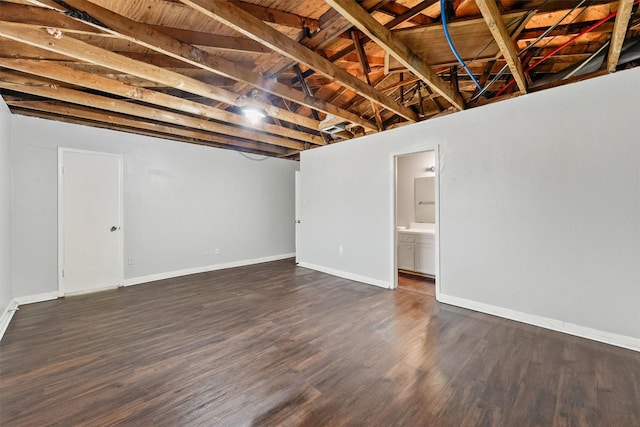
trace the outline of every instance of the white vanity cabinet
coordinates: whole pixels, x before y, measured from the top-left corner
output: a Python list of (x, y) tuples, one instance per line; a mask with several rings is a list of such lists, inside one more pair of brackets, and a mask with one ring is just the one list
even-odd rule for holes
[(417, 235), (414, 250), (414, 271), (431, 276), (435, 276), (435, 235), (433, 234), (422, 233)]
[(431, 276), (435, 276), (435, 234), (427, 232), (405, 232), (399, 231), (397, 235), (398, 246), (397, 251), (397, 268), (403, 270), (412, 271)]
[(398, 250), (397, 254), (398, 258), (398, 268), (405, 270), (413, 271), (415, 267), (414, 242), (414, 235), (411, 233), (406, 233), (398, 232)]

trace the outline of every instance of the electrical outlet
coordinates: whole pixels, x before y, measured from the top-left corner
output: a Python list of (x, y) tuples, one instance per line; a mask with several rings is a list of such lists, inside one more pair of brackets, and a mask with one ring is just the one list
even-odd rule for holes
[(212, 253), (211, 249), (206, 249), (205, 252), (205, 256), (211, 256), (212, 254)]
[(134, 265), (135, 263), (134, 259), (132, 258), (128, 258), (127, 262), (129, 266), (130, 265)]
[(220, 255), (220, 250), (221, 249), (217, 248), (215, 250), (215, 255)]
[(341, 245), (339, 245), (338, 250), (339, 257), (342, 258), (344, 253), (343, 246)]

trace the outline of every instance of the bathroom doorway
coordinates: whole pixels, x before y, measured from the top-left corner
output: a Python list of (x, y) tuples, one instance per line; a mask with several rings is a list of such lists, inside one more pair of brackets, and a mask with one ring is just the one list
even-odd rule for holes
[(418, 293), (435, 297), (438, 261), (437, 252), (437, 179), (436, 150), (427, 150), (395, 156), (395, 221), (394, 225), (395, 245), (395, 268), (396, 288), (406, 291)]

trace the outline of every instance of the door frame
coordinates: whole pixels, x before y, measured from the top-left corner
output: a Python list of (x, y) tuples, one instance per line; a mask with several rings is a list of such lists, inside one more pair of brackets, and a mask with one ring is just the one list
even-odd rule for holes
[(421, 153), (423, 152), (434, 151), (435, 167), (435, 228), (436, 232), (435, 241), (435, 278), (436, 282), (435, 287), (435, 299), (438, 300), (441, 292), (442, 279), (440, 272), (441, 257), (440, 248), (440, 172), (441, 168), (440, 155), (440, 146), (437, 144), (433, 146), (423, 146), (391, 153), (391, 167), (390, 182), (391, 194), (390, 198), (391, 214), (390, 216), (391, 220), (389, 228), (391, 246), (390, 250), (391, 258), (390, 262), (391, 268), (390, 289), (396, 289), (398, 285), (397, 258), (397, 228), (396, 224), (397, 218), (397, 158), (402, 156)]
[(294, 206), (294, 214), (295, 252), (295, 263), (298, 264), (300, 260), (299, 254), (300, 246), (301, 212), (301, 174), (299, 170), (296, 170), (294, 177), (294, 199), (295, 197)]
[(65, 297), (63, 269), (64, 269), (64, 153), (73, 153), (99, 155), (114, 157), (118, 159), (119, 203), (119, 215), (120, 232), (118, 234), (118, 243), (117, 247), (118, 253), (118, 287), (123, 286), (124, 282), (124, 239), (123, 235), (124, 231), (124, 197), (123, 174), (123, 156), (119, 154), (92, 151), (88, 150), (74, 149), (62, 147), (58, 147), (58, 250), (58, 297)]

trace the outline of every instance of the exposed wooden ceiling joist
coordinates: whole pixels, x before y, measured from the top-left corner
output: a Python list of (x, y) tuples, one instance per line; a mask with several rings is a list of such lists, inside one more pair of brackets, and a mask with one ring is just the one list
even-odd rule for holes
[(0, 20), (46, 27), (57, 28), (69, 32), (86, 33), (93, 34), (101, 32), (88, 24), (70, 19), (63, 14), (55, 13), (49, 8), (36, 7), (17, 3), (2, 2), (0, 9)]
[(225, 36), (197, 31), (165, 27), (157, 25), (148, 25), (156, 30), (183, 42), (190, 44), (199, 46), (212, 47), (218, 50), (223, 50), (228, 51), (266, 54), (271, 53), (269, 49), (257, 42), (241, 37)]
[[(168, 107), (191, 114), (243, 127), (249, 127), (274, 134), (312, 143), (318, 145), (324, 144), (322, 137), (267, 123), (258, 123), (250, 125), (242, 115), (223, 110), (175, 96), (134, 86), (101, 76), (73, 69), (63, 65), (31, 60), (0, 58), (0, 66), (46, 78), (111, 94), (120, 97), (143, 102), (164, 108)], [(234, 135), (233, 128), (229, 126), (230, 135)], [(259, 139), (259, 134), (255, 133), (254, 138)]]
[(504, 23), (504, 21), (495, 1), (496, 0), (476, 0), (476, 3), (480, 10), (485, 20), (509, 67), (519, 89), (523, 94), (527, 92), (527, 84), (522, 65), (517, 54), (514, 43)]
[(363, 32), (389, 53), (437, 92), (459, 109), (465, 109), (465, 102), (461, 95), (453, 90), (451, 86), (443, 80), (417, 55), (413, 52), (409, 46), (398, 39), (387, 29), (356, 3), (348, 0), (327, 0), (327, 3), (337, 10)]
[[(343, 33), (352, 28), (352, 24), (333, 9), (329, 8), (327, 12), (319, 19), (320, 29), (309, 38), (304, 38), (299, 42), (308, 48), (318, 52), (330, 45)], [(259, 61), (255, 70), (256, 71), (269, 77), (275, 78), (280, 75), (283, 71), (292, 67), (298, 63), (295, 61), (291, 61), (289, 57), (282, 56), (275, 52), (263, 60)], [(378, 0), (363, 0), (361, 6), (367, 10), (374, 10), (382, 6), (386, 2)], [(234, 91), (241, 92), (246, 91), (246, 86), (239, 84), (234, 87)], [(306, 77), (310, 74), (312, 70), (308, 70), (302, 74)], [(333, 102), (338, 96), (329, 97), (329, 102)], [(339, 92), (343, 92), (347, 89), (343, 87)]]
[(257, 153), (266, 153), (282, 156), (289, 155), (293, 151), (268, 144), (264, 144), (242, 140), (235, 138), (223, 137), (205, 132), (149, 121), (139, 118), (132, 118), (119, 114), (114, 114), (89, 108), (76, 106), (53, 101), (35, 101), (15, 100), (10, 96), (5, 100), (9, 106), (22, 110), (42, 112), (36, 116), (86, 125), (89, 124), (94, 125), (102, 123), (101, 127), (128, 132), (134, 131), (141, 134), (209, 146), (220, 148), (234, 149), (238, 148)]
[(64, 3), (89, 14), (88, 15), (106, 25), (105, 31), (129, 39), (150, 49), (195, 66), (226, 77), (238, 80), (272, 94), (323, 112), (363, 126), (375, 129), (371, 124), (354, 114), (289, 87), (271, 79), (267, 79), (260, 75), (223, 58), (209, 53), (172, 37), (157, 29), (148, 25), (138, 23), (85, 0), (69, 0)]
[(319, 26), (318, 20), (295, 14), (281, 11), (277, 9), (239, 1), (233, 1), (233, 4), (260, 20), (264, 22), (268, 22), (297, 29), (307, 28), (309, 31), (313, 32), (317, 30)]
[(631, 15), (634, 0), (620, 0), (618, 4), (618, 9), (610, 44), (606, 67), (609, 72), (614, 72), (616, 69), (627, 30), (628, 25)]
[(180, 114), (167, 110), (158, 109), (143, 105), (106, 97), (59, 86), (48, 80), (25, 77), (12, 72), (2, 71), (0, 75), (0, 87), (6, 89), (84, 106), (96, 108), (117, 113), (122, 113), (132, 116), (204, 130), (224, 135), (232, 135), (250, 140), (259, 141), (296, 150), (303, 150), (305, 147), (304, 143), (284, 138), (261, 133), (224, 124)]
[(168, 87), (173, 87), (231, 105), (240, 106), (256, 106), (265, 110), (270, 116), (293, 123), (297, 123), (310, 129), (318, 129), (319, 122), (310, 118), (296, 114), (256, 100), (240, 97), (231, 92), (176, 73), (157, 66), (133, 60), (129, 58), (57, 33), (49, 34), (46, 30), (30, 28), (24, 25), (18, 25), (11, 22), (1, 21), (0, 26), (0, 35), (4, 37), (58, 53), (83, 61), (92, 63), (153, 81), (165, 83)]
[[(575, 8), (579, 1), (549, 0), (508, 1), (480, 0), (449, 1), (453, 12), (449, 28), (456, 47), (473, 74), (481, 77), (483, 87), (492, 82), (482, 99), (475, 100), (476, 87), (468, 77), (450, 68), (457, 61), (443, 36), (439, 0), (309, 0), (303, 3), (280, 0), (138, 0), (132, 3), (113, 0), (0, 0), (0, 72), (10, 90), (0, 87), (0, 94), (10, 101), (11, 112), (280, 157), (296, 156), (300, 150), (377, 130), (376, 122), (389, 129), (406, 123), (407, 114), (427, 120), (457, 110), (443, 95), (427, 85), (417, 86), (425, 78), (389, 54), (395, 38), (408, 47), (427, 71), (432, 70), (448, 90), (451, 83), (459, 83), (450, 93), (467, 99), (469, 109), (515, 96), (496, 96), (513, 78), (521, 90), (529, 83), (531, 92), (638, 65), (633, 49), (640, 34), (640, 15), (627, 11), (635, 0), (591, 0)], [(330, 4), (341, 4), (359, 8), (363, 28), (370, 20), (375, 30), (385, 27), (393, 36), (390, 43), (384, 36), (372, 42), (366, 33), (354, 38), (354, 24)], [(568, 67), (576, 67), (607, 44), (610, 55), (601, 71), (560, 81)], [(245, 104), (263, 107), (271, 117), (251, 125), (241, 113)], [(558, 47), (617, 10), (619, 15), (555, 53)], [(321, 119), (323, 127), (354, 123), (339, 135), (318, 132)], [(517, 51), (526, 47), (544, 33), (544, 37), (518, 65)], [(208, 6), (229, 11), (234, 16), (212, 19)], [(522, 67), (552, 54), (528, 75), (521, 74)], [(127, 114), (114, 112), (114, 103)], [(368, 84), (361, 80), (364, 73), (371, 80)], [(191, 4), (199, 4), (205, 14)]]
[(411, 121), (419, 120), (416, 113), (377, 91), (373, 88), (314, 52), (290, 39), (286, 36), (270, 27), (251, 15), (236, 7), (232, 3), (200, 0), (180, 0), (185, 4), (251, 38), (266, 45), (275, 51), (307, 66), (335, 80), (341, 84), (359, 93), (368, 99), (377, 103)]

